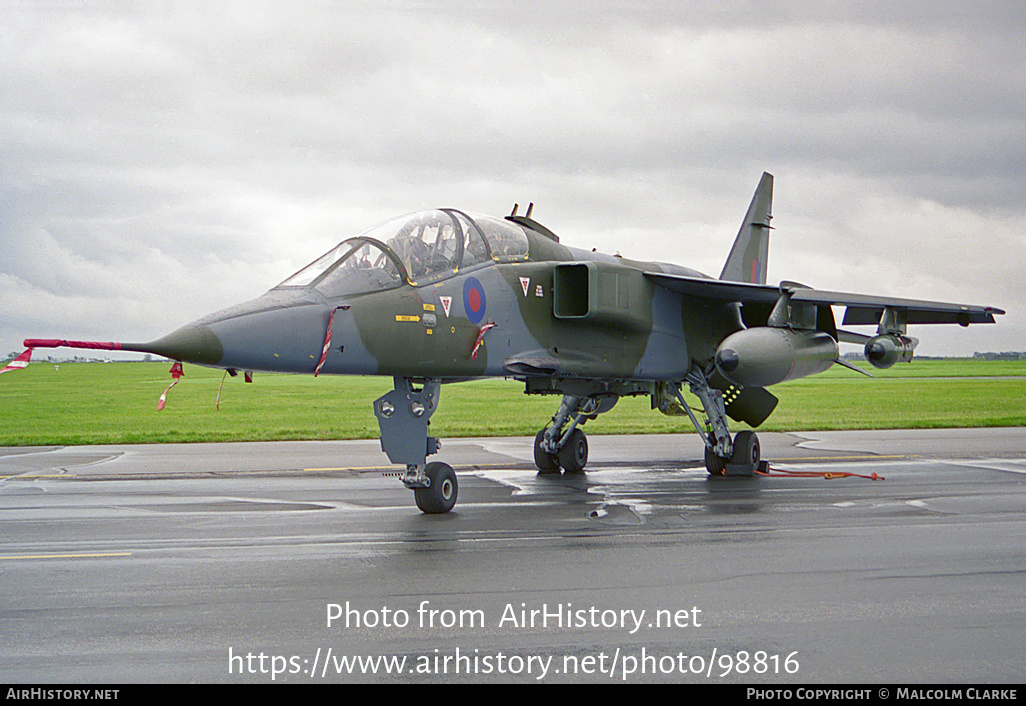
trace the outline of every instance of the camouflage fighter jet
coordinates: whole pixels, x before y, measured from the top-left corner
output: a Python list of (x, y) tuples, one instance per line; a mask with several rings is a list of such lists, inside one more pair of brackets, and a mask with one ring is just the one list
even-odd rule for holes
[[(560, 397), (557, 413), (534, 438), (534, 460), (541, 473), (581, 473), (588, 460), (588, 442), (580, 426), (613, 408), (621, 397), (643, 395), (662, 413), (687, 416), (705, 442), (705, 466), (712, 475), (750, 475), (761, 465), (759, 438), (749, 430), (730, 435), (728, 418), (757, 427), (773, 412), (778, 400), (766, 387), (824, 371), (835, 363), (863, 372), (839, 358), (838, 341), (861, 343), (870, 363), (880, 369), (911, 359), (918, 340), (907, 335), (908, 324), (992, 323), (1001, 309), (815, 290), (794, 282), (766, 285), (773, 177), (764, 173), (719, 279), (673, 264), (636, 261), (564, 246), (556, 235), (527, 214), (498, 218), (445, 209), (420, 212), (387, 221), (343, 242), (260, 297), (200, 319), (156, 341), (144, 345), (27, 339), (26, 347), (65, 346), (139, 351), (229, 371), (392, 376), (395, 388), (374, 402), (383, 448), (391, 462), (407, 467), (402, 479), (425, 513), (447, 513), (457, 501), (457, 477), (449, 464), (426, 461), (440, 446), (428, 433), (428, 421), (438, 407), (442, 383), (490, 377), (509, 377), (525, 383), (526, 393)], [(843, 325), (876, 325), (874, 336), (837, 329), (832, 306), (846, 306)], [(705, 428), (682, 395), (684, 385), (703, 403)]]

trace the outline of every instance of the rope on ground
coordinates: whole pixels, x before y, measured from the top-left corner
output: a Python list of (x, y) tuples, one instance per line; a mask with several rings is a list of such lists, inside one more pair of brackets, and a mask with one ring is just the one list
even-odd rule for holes
[(766, 471), (756, 471), (756, 474), (768, 477), (822, 478), (828, 480), (840, 478), (853, 477), (861, 478), (869, 480), (885, 480), (885, 478), (875, 473), (867, 475), (850, 472), (824, 471), (793, 471), (768, 467)]

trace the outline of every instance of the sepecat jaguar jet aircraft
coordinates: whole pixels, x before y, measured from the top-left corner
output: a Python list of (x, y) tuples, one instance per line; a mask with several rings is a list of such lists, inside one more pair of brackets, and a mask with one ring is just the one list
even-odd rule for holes
[[(911, 359), (918, 341), (907, 334), (908, 325), (993, 323), (1001, 309), (816, 290), (794, 282), (766, 285), (773, 176), (764, 174), (718, 280), (678, 265), (637, 261), (564, 246), (556, 235), (527, 214), (499, 218), (446, 209), (419, 212), (388, 221), (347, 240), (260, 297), (200, 319), (156, 341), (143, 344), (28, 339), (26, 348), (60, 346), (138, 351), (229, 371), (392, 376), (395, 388), (374, 402), (382, 448), (392, 463), (406, 466), (401, 482), (414, 491), (417, 506), (426, 513), (448, 513), (457, 501), (457, 476), (447, 463), (426, 461), (440, 446), (428, 433), (428, 421), (439, 405), (441, 383), (505, 376), (525, 383), (526, 393), (559, 396), (558, 412), (535, 436), (534, 459), (541, 473), (581, 473), (588, 460), (588, 442), (580, 426), (612, 408), (621, 397), (643, 395), (662, 413), (687, 416), (705, 442), (705, 466), (712, 475), (751, 475), (761, 463), (757, 434), (748, 430), (730, 434), (728, 418), (757, 428), (773, 411), (778, 400), (766, 387), (824, 371), (835, 363), (863, 372), (839, 358), (838, 341), (863, 344), (866, 358), (878, 369)], [(876, 326), (873, 336), (837, 329), (832, 306), (846, 307), (842, 324)], [(681, 394), (685, 385), (701, 401), (706, 419), (704, 426)], [(11, 365), (23, 368), (32, 354), (30, 349)]]

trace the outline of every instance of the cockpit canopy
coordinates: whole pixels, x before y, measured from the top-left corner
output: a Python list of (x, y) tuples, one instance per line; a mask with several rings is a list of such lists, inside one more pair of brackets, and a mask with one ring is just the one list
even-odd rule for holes
[(388, 289), (408, 283), (414, 286), (447, 278), (461, 270), (489, 263), (525, 260), (528, 255), (528, 240), (523, 228), (512, 222), (488, 216), (470, 215), (451, 209), (418, 212), (389, 220), (343, 242), (276, 287), (313, 287), (326, 296), (335, 297)]

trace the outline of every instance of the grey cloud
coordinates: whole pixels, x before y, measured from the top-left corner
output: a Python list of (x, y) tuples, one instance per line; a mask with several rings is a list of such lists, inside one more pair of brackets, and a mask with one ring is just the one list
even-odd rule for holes
[[(588, 13), (547, 4), (479, 3), (467, 12), (445, 3), (398, 4), (385, 12), (372, 3), (323, 3), (297, 13), (289, 4), (217, 5), (212, 11), (183, 3), (100, 12), (23, 10), (0, 31), (0, 189), (1, 296), (8, 323), (10, 302), (38, 301), (26, 327), (80, 312), (82, 327), (102, 327), (88, 313), (107, 287), (116, 294), (108, 308), (124, 312), (109, 335), (140, 339), (267, 288), (339, 240), (395, 213), (439, 205), (501, 214), (518, 201), (535, 200), (540, 218), (572, 242), (698, 266), (716, 274), (761, 170), (777, 174), (777, 225), (769, 271), (816, 285), (876, 290), (881, 271), (896, 294), (946, 296), (1022, 308), (1015, 265), (1021, 265), (1026, 75), (1020, 40), (1024, 24), (1022, 3), (895, 4), (886, 13), (868, 12), (861, 3), (707, 3), (590, 3)], [(1008, 340), (1023, 341), (1024, 321), (1009, 315), (999, 327)], [(960, 259), (950, 254), (967, 248), (1005, 256)], [(75, 335), (74, 331), (3, 332), (3, 340), (20, 335)], [(150, 309), (161, 308), (161, 321), (146, 320)], [(75, 293), (93, 298), (79, 309)]]

